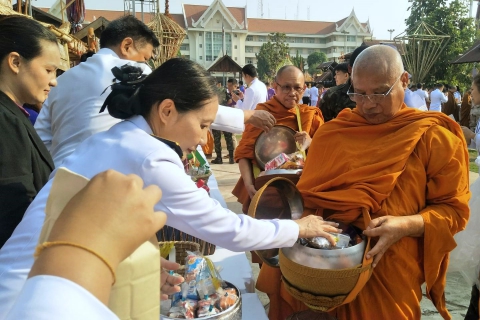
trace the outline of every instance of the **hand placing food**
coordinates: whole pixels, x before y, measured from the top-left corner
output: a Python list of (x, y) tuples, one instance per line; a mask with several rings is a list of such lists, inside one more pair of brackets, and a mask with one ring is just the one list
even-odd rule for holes
[(165, 300), (168, 299), (168, 296), (181, 291), (180, 284), (184, 282), (184, 278), (180, 276), (176, 276), (172, 274), (170, 274), (169, 270), (173, 270), (173, 271), (177, 270), (180, 266), (179, 264), (165, 259), (161, 257), (161, 277), (160, 281), (161, 291), (161, 300)]
[(309, 215), (305, 217), (294, 221), (299, 225), (299, 238), (306, 238), (323, 237), (327, 239), (332, 245), (336, 244), (334, 235), (330, 233), (340, 233), (343, 231), (337, 227), (340, 225), (336, 222), (326, 221), (321, 217), (313, 215)]
[(294, 137), (295, 137), (295, 141), (296, 141), (303, 151), (307, 149), (310, 146), (312, 139), (308, 133), (304, 131), (300, 131), (302, 132), (297, 132)]
[(266, 132), (267, 132), (275, 125), (276, 121), (276, 120), (273, 115), (269, 112), (264, 110), (246, 110), (244, 111), (245, 117), (245, 124), (249, 124), (253, 125), (253, 126), (261, 129)]

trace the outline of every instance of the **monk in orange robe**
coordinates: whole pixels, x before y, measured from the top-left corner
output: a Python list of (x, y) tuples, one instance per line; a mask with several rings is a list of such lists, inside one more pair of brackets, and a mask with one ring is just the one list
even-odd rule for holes
[[(256, 110), (265, 110), (271, 113), (276, 119), (276, 124), (286, 126), (296, 131), (299, 130), (296, 113), (297, 102), (301, 101), (305, 85), (303, 73), (299, 69), (294, 66), (285, 66), (278, 71), (274, 85), (276, 95), (268, 101), (257, 105)], [(232, 192), (243, 206), (243, 212), (247, 213), (251, 198), (256, 191), (254, 185), (254, 177), (252, 165), (256, 165), (254, 153), (255, 141), (262, 132), (262, 130), (247, 124), (244, 132), (238, 146), (235, 151), (235, 161), (239, 163), (241, 177)], [(298, 106), (300, 111), (300, 116), (303, 132), (295, 134), (300, 143), (304, 139), (308, 141), (324, 121), (320, 109), (303, 104)]]
[[(461, 129), (452, 119), (440, 113), (423, 112), (407, 107), (403, 102), (409, 74), (403, 71), (402, 59), (396, 50), (388, 46), (377, 45), (368, 48), (359, 55), (353, 69), (352, 78), (356, 95), (351, 97), (358, 105), (354, 110), (344, 109), (337, 118), (320, 127), (313, 139), (302, 175), (297, 185), (304, 199), (305, 214), (318, 214), (326, 219), (352, 224), (362, 229), (372, 240), (372, 247), (366, 257), (373, 257), (374, 270), (370, 279), (353, 302), (338, 307), (330, 313), (340, 320), (371, 319), (421, 319), (420, 301), (422, 297), (421, 284), (426, 283), (427, 296), (445, 319), (452, 319), (446, 308), (444, 292), (449, 253), (456, 245), (453, 235), (465, 228), (469, 215), (468, 201), (470, 196), (469, 188), (468, 155)], [(257, 283), (257, 289), (268, 293), (270, 300), (269, 320), (280, 320), (295, 312), (309, 309), (305, 305), (288, 294), (280, 279), (280, 270), (263, 265)], [(372, 220), (366, 230), (360, 208), (369, 209)]]
[(459, 121), (459, 109), (456, 102), (453, 94), (456, 90), (457, 89), (453, 86), (448, 86), (448, 91), (447, 96), (448, 100), (442, 107), (442, 112), (448, 116), (449, 115), (453, 115), (456, 121)]
[(460, 119), (460, 125), (462, 126), (469, 127), (470, 125), (470, 114), (472, 105), (471, 98), (470, 90), (467, 90), (464, 95), (462, 101), (460, 112), (461, 112)]
[(201, 147), (204, 153), (207, 157), (211, 157), (214, 147), (214, 140), (212, 135), (210, 131), (207, 134), (207, 143)]

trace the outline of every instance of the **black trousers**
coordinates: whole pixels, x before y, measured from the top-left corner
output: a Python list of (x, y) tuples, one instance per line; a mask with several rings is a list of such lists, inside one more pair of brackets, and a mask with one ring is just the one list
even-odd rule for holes
[(471, 298), (469, 307), (466, 315), (464, 319), (467, 320), (478, 320), (480, 319), (479, 308), (479, 289), (478, 289), (475, 284), (472, 288)]
[(304, 96), (303, 98), (302, 96), (303, 104), (310, 105), (311, 100), (310, 97)]
[(233, 140), (232, 137), (232, 133), (219, 131), (220, 130), (212, 130), (212, 134), (214, 139), (214, 146), (217, 157), (221, 157), (222, 148), (221, 143), (221, 136), (223, 132), (223, 136), (224, 135), (227, 147), (227, 150), (233, 152), (234, 150)]

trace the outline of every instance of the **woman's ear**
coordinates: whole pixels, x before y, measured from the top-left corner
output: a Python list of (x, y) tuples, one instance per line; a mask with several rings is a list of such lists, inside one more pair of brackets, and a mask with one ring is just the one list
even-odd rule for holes
[(156, 110), (157, 116), (158, 116), (160, 120), (164, 125), (170, 123), (175, 120), (177, 116), (177, 112), (173, 100), (169, 99), (165, 99), (157, 105)]
[(20, 56), (17, 52), (10, 52), (7, 56), (5, 60), (8, 68), (12, 73), (17, 74), (20, 72), (21, 57)]

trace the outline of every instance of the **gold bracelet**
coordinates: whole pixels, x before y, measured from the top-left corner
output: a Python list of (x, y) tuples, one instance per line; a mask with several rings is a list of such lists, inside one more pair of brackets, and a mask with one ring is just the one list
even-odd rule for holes
[(100, 259), (108, 268), (112, 274), (113, 280), (112, 286), (114, 285), (116, 281), (116, 277), (115, 272), (113, 268), (109, 262), (97, 252), (84, 246), (77, 244), (65, 241), (55, 241), (53, 242), (45, 242), (41, 244), (38, 245), (35, 251), (34, 257), (37, 258), (41, 253), (44, 249), (55, 246), (71, 246), (77, 248), (82, 249), (94, 255)]

